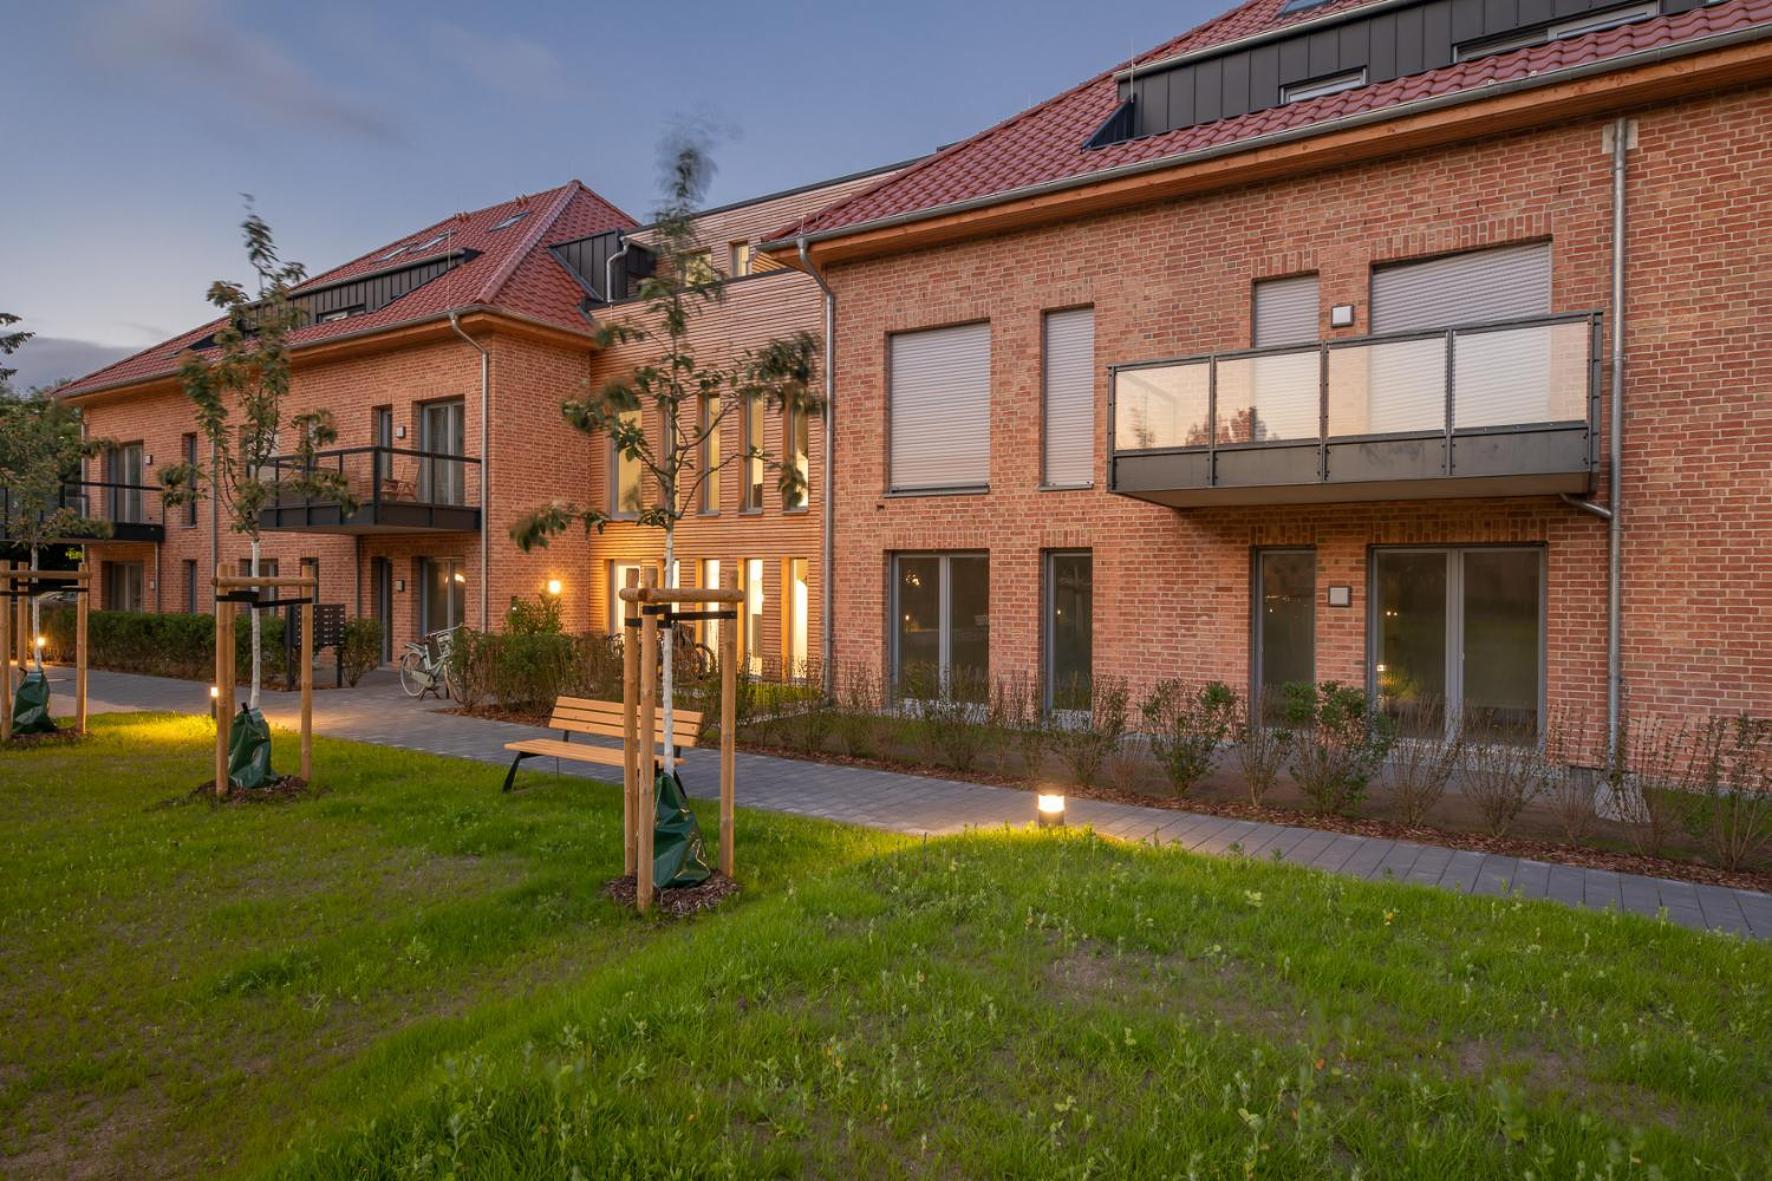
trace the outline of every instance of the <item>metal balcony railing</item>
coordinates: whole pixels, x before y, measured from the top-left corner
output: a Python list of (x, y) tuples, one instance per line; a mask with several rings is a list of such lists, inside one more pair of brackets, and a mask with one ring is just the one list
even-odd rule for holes
[(1587, 490), (1595, 463), (1601, 323), (1593, 312), (1112, 366), (1110, 488), (1116, 492), (1177, 505)]
[[(103, 521), (110, 525), (110, 539), (126, 541), (156, 541), (164, 539), (164, 520), (161, 488), (157, 485), (97, 480), (65, 482), (61, 487), (52, 512), (67, 509), (84, 521)], [(9, 534), (15, 517), (15, 494), (12, 489), (0, 488), (0, 520), (7, 524)], [(96, 532), (75, 528), (68, 533), (68, 541), (95, 536)]]
[[(264, 528), (338, 532), (467, 531), (477, 530), (481, 503), (481, 462), (478, 458), (449, 453), (382, 446), (361, 446), (320, 451), (310, 457), (280, 456), (271, 460), (263, 477), (271, 486), (270, 500), (261, 517)], [(301, 482), (305, 476), (325, 472), (341, 477), (358, 505), (347, 515), (332, 501), (311, 495)]]

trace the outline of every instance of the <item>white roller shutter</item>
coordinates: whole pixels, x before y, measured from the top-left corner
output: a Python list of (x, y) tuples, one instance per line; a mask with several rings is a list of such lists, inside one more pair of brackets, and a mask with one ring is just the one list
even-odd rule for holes
[(1378, 268), (1372, 274), (1371, 319), (1374, 334), (1493, 322), (1548, 315), (1551, 307), (1551, 262), (1548, 242), (1498, 248)]
[(1319, 284), (1316, 274), (1263, 281), (1254, 284), (1253, 346), (1259, 348), (1317, 342), (1319, 335)]
[(1092, 482), (1095, 417), (1094, 378), (1094, 309), (1084, 308), (1045, 314), (1043, 330), (1044, 416), (1044, 483), (1049, 486), (1086, 486)]
[(990, 445), (990, 329), (988, 323), (897, 334), (890, 338), (890, 486), (893, 491), (982, 487), (988, 485)]

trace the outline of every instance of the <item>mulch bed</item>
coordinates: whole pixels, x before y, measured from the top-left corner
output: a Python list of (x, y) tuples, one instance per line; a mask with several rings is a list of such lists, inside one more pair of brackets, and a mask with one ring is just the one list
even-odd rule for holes
[(542, 727), (546, 726), (550, 716), (546, 713), (538, 714), (507, 709), (496, 705), (481, 705), (470, 708), (457, 705), (433, 711), (451, 715), (470, 717)]
[[(1412, 826), (1385, 820), (1322, 814), (1301, 810), (1202, 798), (1175, 798), (1101, 786), (1089, 788), (1067, 783), (1062, 790), (1066, 796), (1317, 829), (1380, 839), (1404, 840), (1462, 850), (1511, 856), (1588, 868), (1759, 891), (1772, 891), (1772, 873), (1746, 870), (1731, 871), (1692, 862), (1573, 845), (1525, 837), (1505, 837), (1425, 826)], [(1031, 792), (1035, 790), (1021, 780), (977, 770), (964, 773), (889, 760), (837, 755), (809, 756), (803, 752), (742, 742), (739, 748), (763, 754), (834, 765), (861, 766), (942, 779), (982, 783)]]
[(291, 803), (324, 795), (324, 789), (314, 787), (298, 776), (286, 775), (264, 787), (249, 789), (230, 786), (224, 794), (218, 797), (215, 791), (215, 779), (200, 782), (191, 793), (192, 802), (207, 802), (220, 806)]
[[(740, 888), (736, 881), (715, 870), (705, 881), (695, 886), (660, 889), (654, 892), (654, 912), (672, 918), (685, 918), (715, 908), (726, 899), (737, 894)], [(604, 887), (603, 894), (624, 907), (635, 908), (638, 893), (636, 877), (629, 875), (610, 880)]]
[(68, 728), (59, 728), (51, 732), (33, 733), (16, 733), (11, 736), (10, 742), (15, 748), (24, 749), (73, 745), (83, 740), (86, 736)]

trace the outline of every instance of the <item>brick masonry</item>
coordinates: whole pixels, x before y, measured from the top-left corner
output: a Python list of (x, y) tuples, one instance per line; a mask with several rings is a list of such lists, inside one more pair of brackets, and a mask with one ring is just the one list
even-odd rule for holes
[[(1053, 548), (1092, 548), (1095, 562), (1094, 666), (1143, 686), (1164, 675), (1250, 683), (1251, 552), (1258, 546), (1314, 545), (1318, 557), (1317, 676), (1364, 683), (1368, 549), (1374, 545), (1508, 542), (1542, 545), (1548, 554), (1547, 700), (1596, 717), (1605, 704), (1605, 524), (1550, 497), (1172, 510), (1106, 492), (1108, 365), (1248, 347), (1252, 282), (1312, 270), (1319, 275), (1325, 339), (1366, 333), (1370, 267), (1380, 262), (1539, 239), (1552, 243), (1554, 312), (1607, 309), (1610, 277), (1610, 162), (1600, 118), (881, 258), (832, 265), (828, 275), (838, 294), (837, 658), (877, 666), (886, 659), (889, 558), (897, 550), (989, 550), (992, 674), (1035, 671), (1040, 655), (1040, 552)], [(1764, 231), (1772, 211), (1772, 92), (1762, 86), (1637, 111), (1639, 147), (1630, 153), (1625, 504), (1625, 669), (1630, 703), (1661, 711), (1772, 711), (1772, 355), (1754, 335), (1772, 309)], [(886, 340), (892, 332), (988, 319), (992, 332), (990, 492), (971, 496), (886, 497)], [(1041, 313), (1083, 304), (1096, 309), (1095, 488), (1081, 491), (1041, 491)], [(1328, 307), (1351, 302), (1358, 310), (1352, 329), (1329, 329)], [(1353, 587), (1352, 607), (1328, 608), (1322, 592), (1331, 583)]]

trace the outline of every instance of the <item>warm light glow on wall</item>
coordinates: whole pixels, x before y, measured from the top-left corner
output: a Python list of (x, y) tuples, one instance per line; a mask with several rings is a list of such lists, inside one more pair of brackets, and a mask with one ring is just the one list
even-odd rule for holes
[(563, 584), (561, 580), (557, 578), (550, 578), (546, 584), (546, 590), (548, 595), (552, 597), (557, 597), (561, 595), (563, 590)]

